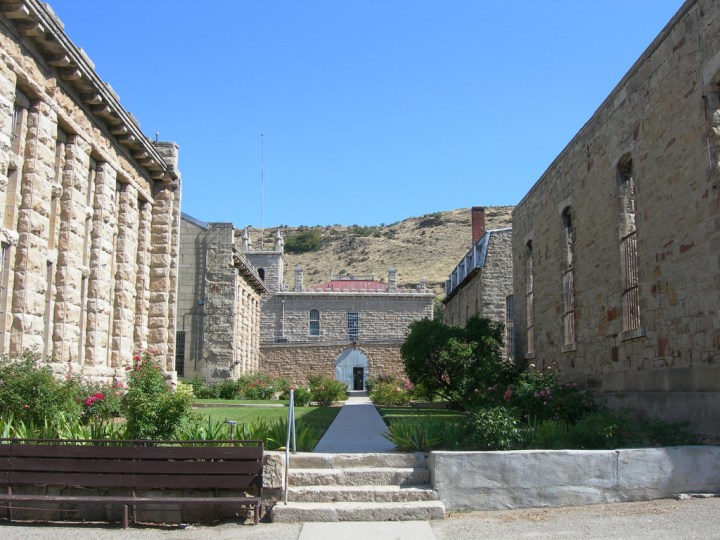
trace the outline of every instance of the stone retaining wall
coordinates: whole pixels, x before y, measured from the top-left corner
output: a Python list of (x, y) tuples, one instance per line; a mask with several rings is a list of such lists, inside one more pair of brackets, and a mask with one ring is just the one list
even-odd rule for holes
[(687, 446), (675, 447), (612, 450), (543, 450), (495, 452), (431, 452), (429, 459), (432, 483), (448, 511), (502, 510), (515, 508), (572, 506), (589, 504), (648, 500), (670, 497), (677, 494), (694, 492), (715, 493), (720, 492), (720, 446)]

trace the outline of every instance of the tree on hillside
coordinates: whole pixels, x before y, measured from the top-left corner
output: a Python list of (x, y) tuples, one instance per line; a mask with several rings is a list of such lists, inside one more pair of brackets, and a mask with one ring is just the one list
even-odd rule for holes
[(288, 237), (285, 241), (285, 251), (292, 253), (302, 253), (315, 251), (319, 251), (323, 245), (323, 240), (320, 230), (316, 228), (310, 228), (298, 232)]
[(457, 408), (464, 409), (501, 403), (508, 386), (517, 378), (517, 371), (513, 364), (502, 359), (504, 324), (475, 316), (469, 320), (464, 328), (457, 326), (447, 326), (439, 317), (433, 320), (425, 319), (411, 323), (410, 332), (401, 348), (401, 353), (409, 379), (413, 384), (422, 386), (430, 395), (447, 401)]

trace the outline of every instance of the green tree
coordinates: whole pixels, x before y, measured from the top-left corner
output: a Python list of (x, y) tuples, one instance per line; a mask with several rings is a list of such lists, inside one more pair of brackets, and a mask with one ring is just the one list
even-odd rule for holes
[(416, 385), (421, 385), (430, 395), (446, 400), (454, 406), (463, 409), (501, 404), (508, 387), (517, 377), (517, 370), (512, 364), (502, 359), (503, 335), (503, 324), (474, 315), (464, 327), (446, 325), (439, 319), (425, 319), (411, 323), (410, 332), (401, 348), (401, 353), (409, 380)]
[(307, 252), (318, 251), (322, 248), (323, 242), (322, 236), (320, 230), (315, 228), (310, 229), (304, 229), (288, 237), (285, 241), (285, 250), (290, 253), (303, 253)]

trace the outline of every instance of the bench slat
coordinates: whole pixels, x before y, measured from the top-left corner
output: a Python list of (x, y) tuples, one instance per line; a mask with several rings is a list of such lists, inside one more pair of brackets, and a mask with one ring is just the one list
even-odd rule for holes
[(137, 460), (129, 461), (121, 460), (74, 459), (38, 458), (0, 458), (0, 470), (27, 471), (44, 471), (74, 473), (80, 473), (155, 474), (212, 475), (230, 475), (261, 474), (263, 468), (261, 461), (162, 461), (154, 460), (149, 462)]
[(99, 446), (39, 445), (30, 445), (10, 444), (0, 446), (3, 455), (22, 457), (86, 458), (111, 459), (140, 459), (147, 460), (156, 459), (165, 461), (169, 459), (182, 460), (221, 460), (226, 461), (256, 459), (263, 459), (263, 447), (189, 447), (167, 446), (139, 447)]

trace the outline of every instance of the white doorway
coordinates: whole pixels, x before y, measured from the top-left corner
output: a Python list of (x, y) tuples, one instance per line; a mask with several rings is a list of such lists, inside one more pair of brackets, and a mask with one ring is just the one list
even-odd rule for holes
[(359, 390), (361, 391), (365, 389), (365, 381), (369, 375), (369, 362), (367, 357), (364, 353), (357, 349), (350, 348), (343, 351), (336, 360), (336, 379), (346, 384), (349, 390)]

